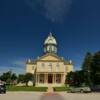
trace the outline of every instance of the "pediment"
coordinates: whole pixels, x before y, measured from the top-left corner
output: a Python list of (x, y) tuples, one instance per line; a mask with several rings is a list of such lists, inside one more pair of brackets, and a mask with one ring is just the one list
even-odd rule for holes
[(61, 61), (62, 59), (56, 55), (51, 54), (47, 54), (43, 56), (38, 59), (38, 60), (45, 61)]

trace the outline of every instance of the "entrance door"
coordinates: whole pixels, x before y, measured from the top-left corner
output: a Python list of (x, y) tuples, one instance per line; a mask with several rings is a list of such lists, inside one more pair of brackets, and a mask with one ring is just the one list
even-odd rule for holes
[(48, 82), (50, 85), (53, 81), (53, 75), (52, 74), (48, 74)]

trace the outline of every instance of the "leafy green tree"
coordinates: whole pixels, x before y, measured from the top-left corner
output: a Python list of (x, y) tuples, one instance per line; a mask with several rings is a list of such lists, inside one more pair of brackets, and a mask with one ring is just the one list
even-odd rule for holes
[(11, 80), (13, 81), (17, 80), (17, 76), (14, 72), (11, 76)]
[(84, 74), (83, 70), (80, 70), (75, 72), (76, 74), (77, 82), (77, 86), (84, 84), (84, 80), (85, 80), (83, 76), (84, 76)]
[(16, 85), (17, 83), (17, 75), (14, 73), (12, 73), (11, 78), (12, 85)]
[(91, 78), (92, 66), (93, 58), (92, 54), (88, 52), (85, 57), (82, 67), (83, 73), (84, 71), (84, 76), (83, 76), (85, 80), (84, 81), (86, 84), (91, 85), (92, 83)]
[(82, 70), (85, 71), (91, 70), (91, 66), (93, 59), (93, 58), (92, 54), (88, 52), (85, 57), (82, 67)]
[(75, 74), (75, 72), (71, 72), (67, 74), (66, 77), (65, 84), (69, 84), (71, 86), (75, 85), (76, 82), (75, 77), (76, 79)]
[(33, 77), (34, 79), (33, 74), (29, 73), (26, 73), (24, 77), (24, 81), (26, 84), (26, 86), (28, 86), (28, 82), (31, 81), (33, 81)]
[(16, 79), (17, 81), (17, 75), (16, 74), (11, 72), (12, 71), (8, 71), (8, 72), (2, 74), (0, 78), (0, 80), (4, 81), (5, 82), (7, 83), (5, 84), (12, 84)]
[(96, 53), (95, 53), (93, 57), (92, 70), (92, 80), (95, 86), (96, 85), (100, 85), (100, 51)]
[(21, 74), (19, 74), (18, 79), (17, 78), (18, 83), (24, 83), (24, 79), (25, 75)]
[(83, 74), (84, 76), (84, 74), (82, 70), (79, 71), (71, 72), (67, 74), (65, 84), (69, 84), (71, 86), (78, 86), (83, 84), (84, 82)]
[(1, 80), (7, 83), (8, 84), (12, 83), (11, 82), (11, 78), (12, 72), (10, 71), (7, 72), (2, 74), (1, 76)]

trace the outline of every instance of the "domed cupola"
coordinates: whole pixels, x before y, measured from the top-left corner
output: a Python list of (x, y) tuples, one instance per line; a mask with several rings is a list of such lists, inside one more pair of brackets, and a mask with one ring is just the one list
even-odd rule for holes
[(44, 43), (44, 53), (57, 53), (57, 44), (56, 40), (52, 35), (52, 33), (50, 33), (48, 37), (46, 39)]

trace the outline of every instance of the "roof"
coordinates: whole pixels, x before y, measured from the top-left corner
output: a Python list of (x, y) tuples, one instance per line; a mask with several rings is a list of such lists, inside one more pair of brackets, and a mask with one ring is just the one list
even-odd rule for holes
[(54, 36), (53, 37), (51, 32), (48, 37), (46, 39), (44, 43), (44, 45), (51, 44), (57, 45), (57, 42)]

